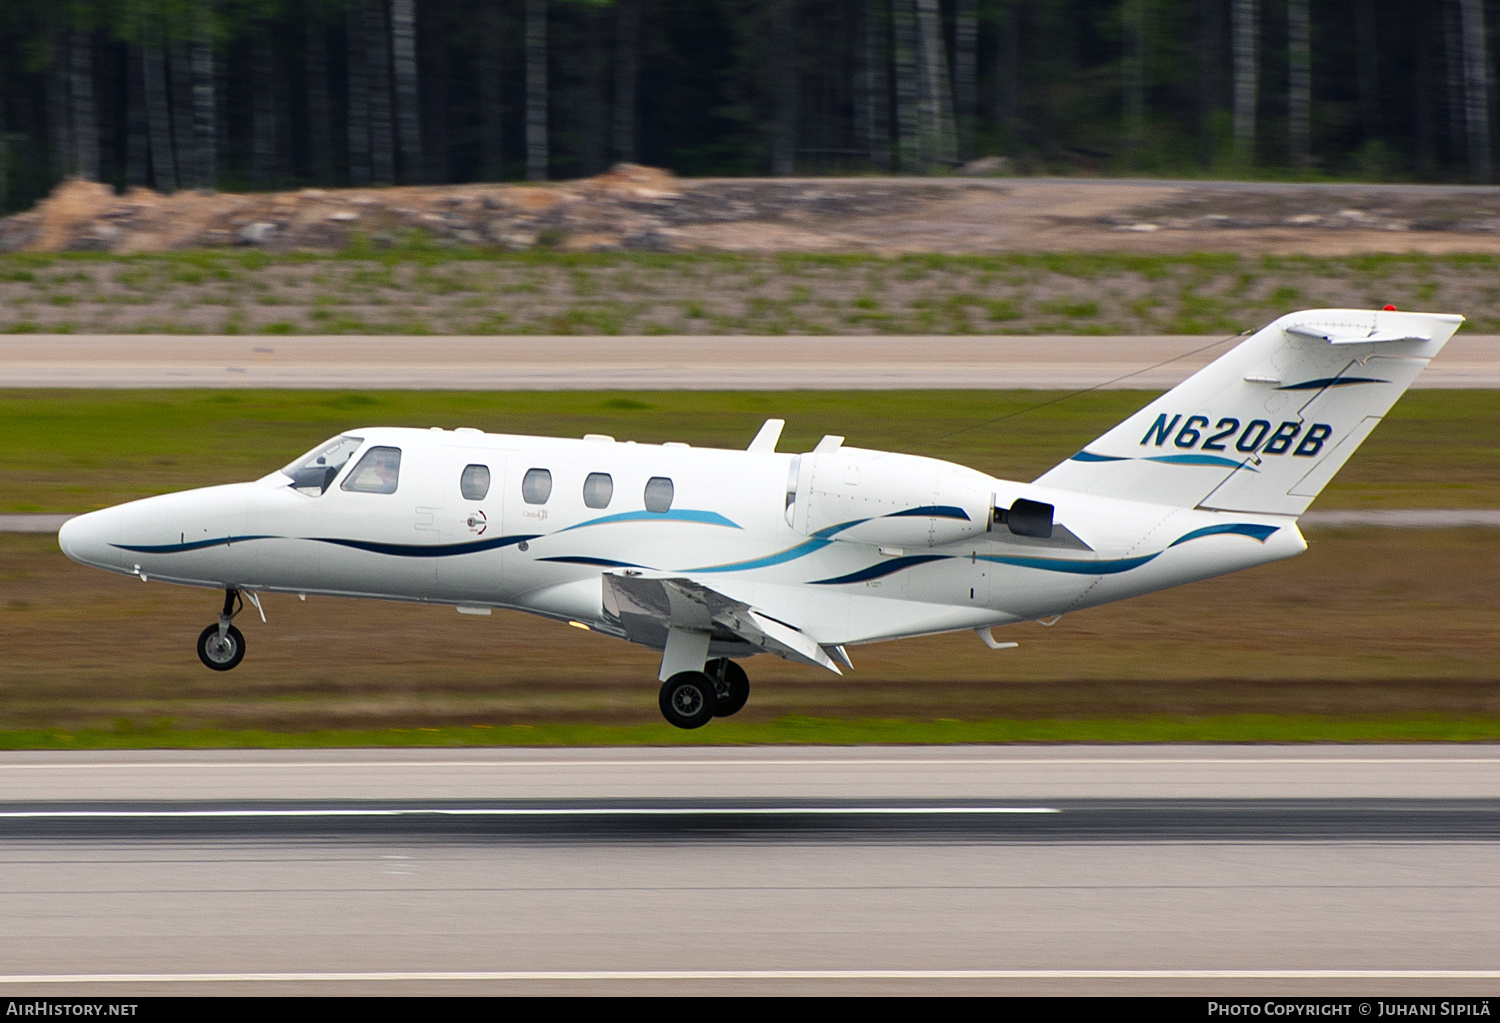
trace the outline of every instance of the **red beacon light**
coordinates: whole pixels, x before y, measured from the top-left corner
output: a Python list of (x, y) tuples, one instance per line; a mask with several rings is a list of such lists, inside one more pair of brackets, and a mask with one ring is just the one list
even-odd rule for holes
[(1383, 311), (1398, 311), (1396, 306), (1392, 304), (1388, 304), (1383, 307)]

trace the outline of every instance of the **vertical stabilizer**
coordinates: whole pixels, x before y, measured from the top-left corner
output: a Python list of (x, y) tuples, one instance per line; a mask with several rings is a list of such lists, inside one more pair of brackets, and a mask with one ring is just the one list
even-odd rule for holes
[(1096, 495), (1174, 505), (1266, 514), (1300, 515), (1464, 321), (1459, 315), (1347, 310), (1310, 310), (1283, 316), (1036, 480), (1037, 484)]

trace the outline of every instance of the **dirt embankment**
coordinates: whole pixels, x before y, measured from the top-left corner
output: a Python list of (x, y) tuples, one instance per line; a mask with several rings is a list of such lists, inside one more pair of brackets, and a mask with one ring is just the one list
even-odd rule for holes
[(250, 194), (183, 192), (164, 196), (139, 187), (119, 196), (102, 184), (70, 179), (33, 210), (0, 220), (0, 252), (108, 251), (121, 254), (241, 246), (276, 251), (341, 251), (361, 237), (379, 248), (421, 236), (441, 245), (521, 250), (539, 246), (577, 251), (647, 250), (676, 251), (944, 253), (1108, 251), (1162, 254), (1201, 251), (1335, 255), (1390, 252), (1500, 252), (1500, 189), (1433, 186), (1384, 186), (1031, 179), (679, 179), (660, 169), (623, 164), (593, 179), (546, 185), (417, 186)]

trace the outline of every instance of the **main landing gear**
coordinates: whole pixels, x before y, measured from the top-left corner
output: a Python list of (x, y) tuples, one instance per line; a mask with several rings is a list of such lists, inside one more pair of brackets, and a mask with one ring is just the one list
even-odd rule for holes
[(227, 671), (233, 669), (243, 660), (245, 652), (245, 641), (241, 631), (231, 624), (232, 619), (243, 609), (243, 599), (238, 589), (226, 589), (223, 609), (217, 623), (209, 626), (201, 632), (197, 642), (197, 652), (203, 664), (216, 671)]
[(717, 658), (706, 663), (703, 671), (687, 671), (674, 674), (663, 683), (659, 696), (659, 706), (667, 721), (680, 729), (696, 729), (715, 717), (728, 717), (742, 709), (749, 696), (749, 683), (747, 674), (741, 666), (727, 658)]

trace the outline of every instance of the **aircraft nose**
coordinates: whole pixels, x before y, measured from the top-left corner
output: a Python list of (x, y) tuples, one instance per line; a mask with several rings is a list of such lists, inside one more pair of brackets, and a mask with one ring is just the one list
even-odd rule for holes
[(108, 567), (118, 551), (110, 545), (109, 540), (114, 531), (119, 515), (118, 509), (110, 508), (77, 516), (64, 522), (58, 533), (58, 543), (64, 554), (74, 561), (98, 567)]

